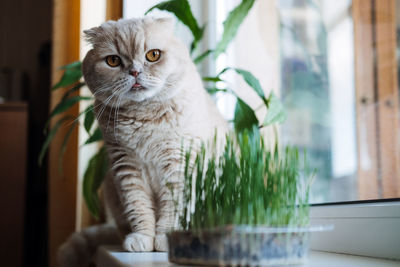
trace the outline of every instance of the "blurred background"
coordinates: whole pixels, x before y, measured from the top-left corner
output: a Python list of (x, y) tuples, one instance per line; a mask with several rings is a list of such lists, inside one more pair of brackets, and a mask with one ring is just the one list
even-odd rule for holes
[[(213, 76), (227, 66), (248, 70), (258, 78), (267, 95), (272, 90), (282, 100), (288, 115), (286, 122), (277, 128), (280, 144), (290, 144), (306, 150), (312, 168), (317, 170), (311, 198), (312, 204), (322, 204), (363, 201), (392, 200), (400, 197), (399, 139), (399, 110), (398, 61), (400, 22), (400, 0), (257, 0), (239, 30), (237, 36), (222, 56), (216, 62), (210, 57), (198, 68), (202, 75)], [(74, 129), (64, 156), (63, 171), (59, 171), (58, 156), (67, 127), (62, 128), (52, 143), (43, 164), (39, 167), (38, 156), (45, 137), (44, 131), (49, 113), (62, 96), (62, 89), (52, 92), (51, 88), (62, 76), (61, 66), (82, 59), (90, 48), (83, 40), (82, 31), (110, 19), (140, 17), (160, 0), (15, 0), (0, 2), (0, 171), (0, 233), (0, 254), (4, 266), (56, 266), (55, 253), (59, 245), (73, 232), (96, 222), (89, 214), (81, 195), (82, 176), (90, 157), (96, 149), (95, 145), (79, 148), (87, 136), (82, 126)], [(189, 0), (192, 11), (201, 26), (206, 24), (205, 39), (200, 45), (199, 53), (215, 47), (223, 31), (223, 21), (240, 0)], [(255, 109), (263, 103), (240, 77), (228, 72), (224, 77), (232, 89)], [(218, 93), (214, 99), (223, 114), (229, 121), (234, 113), (235, 99)], [(190, 31), (177, 21), (176, 34), (189, 46), (192, 41)], [(86, 106), (77, 104), (67, 112), (76, 117)], [(151, 16), (173, 16), (169, 13), (155, 10)], [(260, 109), (256, 114), (262, 119), (266, 112)], [(78, 94), (89, 95), (88, 89), (82, 89)]]

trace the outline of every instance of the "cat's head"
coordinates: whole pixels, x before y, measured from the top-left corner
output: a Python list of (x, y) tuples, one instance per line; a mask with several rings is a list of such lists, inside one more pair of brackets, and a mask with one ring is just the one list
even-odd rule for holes
[(85, 80), (95, 97), (106, 105), (115, 106), (120, 106), (130, 101), (139, 102), (153, 98), (161, 100), (171, 98), (179, 89), (179, 82), (190, 59), (187, 49), (173, 34), (173, 20), (166, 18), (157, 19), (148, 17), (144, 18), (114, 21), (110, 21), (84, 32), (88, 41), (93, 45), (93, 49), (88, 52), (83, 62), (82, 68)]

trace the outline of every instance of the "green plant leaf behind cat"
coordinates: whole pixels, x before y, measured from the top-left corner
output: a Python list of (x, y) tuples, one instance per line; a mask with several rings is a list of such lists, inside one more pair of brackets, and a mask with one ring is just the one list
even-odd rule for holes
[(94, 132), (89, 137), (85, 142), (84, 145), (90, 144), (96, 142), (101, 141), (103, 138), (102, 133), (100, 129), (101, 128), (96, 128)]
[(41, 150), (39, 154), (38, 164), (41, 166), (45, 155), (48, 148), (50, 144), (58, 130), (65, 121), (73, 119), (73, 117), (71, 116), (66, 115), (58, 120), (54, 125), (48, 134), (45, 141), (42, 146)]
[(252, 108), (246, 104), (243, 100), (238, 97), (235, 109), (234, 122), (234, 127), (236, 132), (238, 133), (242, 132), (247, 129), (251, 131), (253, 128), (258, 126), (259, 122)]
[(77, 61), (62, 67), (60, 68), (65, 70), (60, 80), (57, 84), (53, 86), (52, 90), (56, 90), (56, 89), (65, 87), (73, 84), (79, 81), (82, 77), (82, 72), (81, 67), (82, 63), (79, 61)]
[(227, 18), (224, 22), (224, 30), (223, 35), (221, 39), (218, 43), (214, 53), (215, 60), (221, 53), (225, 51), (228, 45), (235, 36), (239, 27), (250, 10), (254, 4), (255, 0), (242, 0), (242, 2), (234, 9), (230, 12)]
[(268, 102), (266, 98), (263, 90), (259, 81), (253, 74), (248, 71), (242, 69), (236, 68), (233, 69), (238, 73), (238, 74), (242, 76), (245, 81), (258, 95), (263, 101), (266, 105), (268, 108)]
[(78, 119), (74, 119), (69, 127), (69, 128), (64, 137), (59, 154), (59, 158), (58, 162), (59, 166), (59, 172), (62, 173), (63, 171), (63, 157), (67, 148), (67, 145), (73, 132), (77, 125), (79, 125), (79, 121)]
[(200, 27), (191, 10), (189, 2), (186, 0), (171, 0), (169, 1), (165, 1), (158, 4), (150, 8), (145, 14), (146, 15), (154, 9), (164, 10), (173, 13), (177, 18), (179, 20), (185, 25), (189, 28), (192, 33), (194, 38), (193, 42), (191, 46), (191, 52), (195, 49), (199, 41), (202, 39), (204, 31), (204, 27)]
[(87, 168), (84, 174), (83, 181), (83, 187), (82, 189), (84, 198), (86, 202), (88, 209), (93, 216), (97, 219), (99, 218), (100, 210), (100, 202), (98, 194), (99, 189), (108, 169), (108, 160), (106, 150), (104, 146), (99, 149), (98, 153), (93, 156), (90, 160)]
[(87, 133), (90, 134), (90, 131), (95, 120), (95, 116), (94, 111), (93, 112), (94, 106), (92, 105), (90, 105), (85, 109), (84, 114), (85, 114), (84, 121), (84, 127)]
[(268, 112), (264, 120), (263, 125), (263, 126), (267, 126), (276, 123), (282, 123), (286, 120), (287, 116), (283, 105), (277, 96), (272, 92), (271, 92), (268, 98)]
[(81, 101), (86, 101), (93, 100), (93, 98), (92, 97), (84, 96), (72, 96), (72, 97), (65, 99), (59, 102), (56, 106), (52, 111), (49, 116), (47, 123), (46, 121), (45, 129), (45, 131), (50, 122), (51, 118), (52, 118), (56, 115), (64, 113), (65, 111), (69, 109), (73, 106)]
[(211, 49), (209, 49), (207, 50), (201, 54), (199, 55), (193, 60), (196, 65), (198, 65), (200, 63), (208, 56), (215, 51)]

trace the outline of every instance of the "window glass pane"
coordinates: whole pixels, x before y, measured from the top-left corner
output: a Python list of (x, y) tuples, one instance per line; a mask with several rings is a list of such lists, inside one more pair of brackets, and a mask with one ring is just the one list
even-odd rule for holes
[[(290, 144), (306, 150), (310, 165), (317, 170), (311, 198), (312, 203), (336, 202), (392, 198), (400, 197), (399, 150), (399, 122), (397, 49), (397, 11), (400, 0), (335, 0), (276, 0), (274, 1), (257, 1), (241, 27), (235, 40), (226, 53), (224, 63), (251, 71), (259, 80), (267, 95), (272, 90), (280, 97), (288, 113), (288, 120), (279, 127), (279, 143)], [(233, 75), (226, 78), (234, 90), (255, 109), (261, 104), (258, 98), (239, 77)], [(238, 1), (224, 0), (225, 8)], [(262, 120), (265, 112), (258, 110), (257, 115)], [(232, 116), (232, 108), (225, 113)], [(219, 8), (224, 5), (219, 2)]]
[(357, 164), (355, 111), (354, 54), (353, 47), (354, 43), (353, 22), (350, 12), (351, 0), (329, 1), (298, 1), (279, 1), (281, 57), (281, 97), (288, 113), (288, 119), (282, 127), (281, 136), (283, 143), (295, 145), (302, 149), (306, 149), (311, 166), (317, 170), (311, 198), (313, 202), (357, 200)]

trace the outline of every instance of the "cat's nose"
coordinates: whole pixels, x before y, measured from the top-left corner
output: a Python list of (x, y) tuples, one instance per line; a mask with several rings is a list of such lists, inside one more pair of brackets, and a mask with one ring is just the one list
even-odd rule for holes
[(137, 77), (139, 74), (139, 72), (135, 70), (131, 70), (130, 73), (132, 75), (135, 77)]

